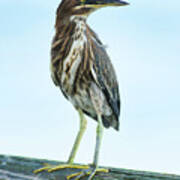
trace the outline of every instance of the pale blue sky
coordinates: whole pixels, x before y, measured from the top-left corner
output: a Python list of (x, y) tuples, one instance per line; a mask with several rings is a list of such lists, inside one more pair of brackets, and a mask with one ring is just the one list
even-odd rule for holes
[[(91, 26), (99, 35), (103, 42), (108, 46), (107, 50), (115, 67), (120, 84), (122, 103), (122, 111), (120, 132), (116, 132), (112, 129), (106, 130), (104, 135), (100, 158), (101, 165), (135, 169), (148, 170), (180, 174), (179, 164), (180, 160), (180, 42), (180, 0), (168, 1), (161, 0), (157, 1), (146, 1), (130, 0), (131, 5), (126, 7), (101, 9), (90, 16), (88, 22)], [(0, 55), (1, 59), (0, 64), (0, 125), (0, 154), (9, 154), (61, 160), (65, 161), (68, 156), (78, 129), (79, 124), (78, 115), (72, 106), (62, 95), (59, 89), (54, 86), (50, 77), (49, 67), (50, 55), (49, 56), (51, 40), (54, 34), (54, 29), (55, 11), (59, 3), (58, 0), (45, 1), (41, 0), (37, 1), (33, 0), (29, 1), (15, 0), (0, 0), (0, 20), (1, 24), (0, 33)], [(96, 124), (93, 120), (89, 119), (88, 124), (88, 128), (77, 155), (76, 162), (84, 163), (88, 163), (92, 161), (94, 149)]]

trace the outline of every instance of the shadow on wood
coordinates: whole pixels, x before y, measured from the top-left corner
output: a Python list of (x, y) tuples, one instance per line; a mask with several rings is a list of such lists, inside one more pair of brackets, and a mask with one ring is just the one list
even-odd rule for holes
[[(62, 162), (52, 161), (41, 159), (37, 159), (21, 157), (14, 156), (0, 155), (0, 180), (66, 180), (66, 176), (75, 172), (77, 172), (77, 170), (71, 169), (67, 169), (59, 171), (56, 171), (51, 173), (43, 172), (37, 175), (33, 174), (33, 171), (41, 167), (46, 163), (54, 165), (61, 164), (62, 164)], [(125, 169), (109, 168), (110, 172), (108, 173), (101, 173), (96, 175), (93, 179), (96, 180), (180, 180), (180, 176), (167, 174), (163, 174), (150, 172), (141, 171), (129, 170)], [(86, 177), (81, 179), (85, 180), (88, 178)]]

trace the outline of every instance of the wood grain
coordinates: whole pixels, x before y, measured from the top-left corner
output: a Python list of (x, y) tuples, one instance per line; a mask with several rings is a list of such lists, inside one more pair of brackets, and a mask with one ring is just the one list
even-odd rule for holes
[[(63, 162), (53, 161), (43, 159), (39, 159), (22, 157), (3, 155), (0, 155), (0, 180), (66, 180), (66, 176), (75, 172), (77, 172), (77, 170), (71, 169), (67, 169), (50, 173), (44, 172), (41, 173), (37, 175), (33, 173), (33, 170), (37, 169), (43, 166), (44, 163), (53, 164), (51, 165), (63, 164)], [(180, 176), (176, 175), (169, 174), (165, 174), (150, 172), (131, 170), (127, 169), (109, 168), (110, 172), (106, 174), (102, 173), (98, 174), (94, 177), (94, 180), (180, 180)], [(82, 178), (82, 180), (87, 180), (87, 176), (86, 178)]]

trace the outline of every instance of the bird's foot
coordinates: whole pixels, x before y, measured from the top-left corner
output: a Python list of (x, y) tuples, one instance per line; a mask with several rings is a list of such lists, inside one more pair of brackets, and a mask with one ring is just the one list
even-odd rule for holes
[(100, 168), (92, 167), (87, 168), (89, 169), (85, 169), (79, 172), (72, 174), (68, 176), (67, 175), (67, 180), (73, 179), (74, 180), (79, 180), (83, 177), (88, 176), (87, 180), (92, 180), (96, 173), (102, 172), (104, 173), (108, 173), (109, 171), (108, 169)]
[(55, 171), (69, 168), (72, 169), (87, 169), (90, 167), (87, 165), (82, 165), (68, 164), (63, 164), (55, 166), (49, 165), (50, 164), (45, 164), (45, 166), (34, 171), (35, 174), (39, 173), (43, 171), (51, 172)]
[(65, 169), (69, 168), (72, 169), (76, 169), (80, 170), (79, 172), (75, 173), (72, 174), (67, 176), (67, 180), (79, 180), (83, 177), (88, 176), (88, 179), (86, 180), (92, 180), (92, 179), (95, 175), (95, 174), (100, 172), (107, 173), (110, 171), (107, 169), (101, 168), (97, 168), (93, 166), (83, 165), (67, 164), (62, 164), (57, 166), (53, 166), (48, 164), (45, 164), (44, 167), (41, 168), (34, 171), (35, 174), (45, 171), (46, 171), (50, 173), (54, 171), (56, 171)]

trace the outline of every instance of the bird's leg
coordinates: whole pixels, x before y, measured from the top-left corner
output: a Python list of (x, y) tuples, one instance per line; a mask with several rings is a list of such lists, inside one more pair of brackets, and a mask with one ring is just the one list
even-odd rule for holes
[(73, 164), (75, 156), (79, 147), (81, 140), (86, 129), (87, 125), (87, 121), (84, 116), (82, 110), (78, 109), (79, 114), (80, 118), (80, 128), (75, 141), (70, 155), (68, 160), (68, 164)]
[(102, 119), (100, 114), (98, 114), (98, 123), (96, 131), (96, 144), (95, 149), (93, 162), (92, 166), (93, 170), (92, 170), (88, 179), (89, 180), (91, 180), (96, 173), (99, 172), (108, 172), (108, 170), (106, 169), (98, 168), (98, 164), (99, 156), (100, 148), (102, 141), (103, 132), (104, 128), (102, 123)]
[(94, 155), (93, 165), (97, 168), (98, 164), (98, 162), (99, 152), (102, 140), (103, 132), (103, 127), (101, 115), (98, 115), (98, 123), (96, 131), (96, 143)]
[(98, 162), (99, 156), (99, 152), (102, 140), (103, 132), (103, 127), (101, 115), (98, 115), (98, 123), (96, 131), (96, 144), (95, 148), (94, 157), (93, 163), (91, 167), (82, 171), (83, 172), (80, 172), (67, 176), (67, 179), (70, 179), (76, 177), (75, 180), (79, 180), (81, 178), (85, 176), (89, 176), (88, 179), (89, 180), (91, 180), (94, 176), (96, 173), (101, 172), (107, 173), (108, 171), (108, 169), (100, 168), (98, 168)]
[(84, 133), (86, 129), (87, 123), (87, 121), (84, 116), (82, 110), (78, 109), (79, 114), (80, 118), (80, 128), (78, 133), (74, 144), (68, 160), (67, 163), (56, 166), (52, 166), (47, 164), (45, 167), (35, 170), (34, 173), (38, 173), (45, 170), (49, 172), (55, 171), (57, 170), (69, 168), (78, 169), (88, 169), (89, 167), (90, 166), (81, 165), (77, 165), (73, 164), (74, 160), (76, 154), (82, 138)]

